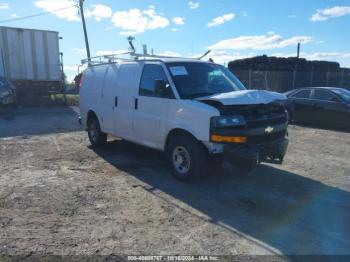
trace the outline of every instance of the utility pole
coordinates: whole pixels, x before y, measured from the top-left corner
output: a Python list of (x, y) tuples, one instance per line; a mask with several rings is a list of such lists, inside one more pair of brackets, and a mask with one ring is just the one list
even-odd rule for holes
[(61, 64), (61, 70), (62, 78), (62, 82), (64, 82), (64, 69), (63, 58), (63, 54), (64, 56), (63, 52), (60, 52)]
[(85, 0), (79, 0), (80, 11), (83, 25), (85, 41), (87, 57), (90, 65), (91, 58), (89, 44), (87, 32), (85, 20), (83, 5)]
[(301, 46), (300, 41), (297, 46), (297, 58), (300, 58), (300, 44)]

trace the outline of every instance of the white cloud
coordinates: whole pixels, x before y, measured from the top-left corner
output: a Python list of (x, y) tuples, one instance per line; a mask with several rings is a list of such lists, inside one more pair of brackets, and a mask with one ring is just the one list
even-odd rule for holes
[(20, 17), (16, 14), (11, 14), (11, 18), (17, 18)]
[(181, 57), (181, 54), (177, 53), (178, 52), (169, 51), (165, 51), (159, 54), (156, 55), (158, 55), (172, 57)]
[[(40, 0), (38, 1), (34, 1), (34, 4), (38, 7), (57, 16), (58, 18), (65, 19), (69, 21), (79, 21), (80, 19), (78, 15), (78, 8), (72, 5), (76, 5), (76, 2), (73, 0)], [(57, 11), (58, 9), (62, 9), (63, 8), (68, 8), (61, 10)]]
[[(302, 52), (299, 57), (309, 60), (313, 60), (334, 61), (338, 62), (344, 66), (349, 65), (350, 59), (350, 52), (320, 52), (310, 53)], [(226, 64), (231, 61), (239, 59), (249, 58), (254, 56), (261, 55), (260, 53), (251, 52), (247, 53), (231, 52), (224, 50), (213, 50), (206, 58), (212, 58), (216, 63), (221, 64)], [(280, 57), (296, 57), (296, 53), (281, 53), (283, 52), (275, 53), (271, 53), (267, 52), (266, 55)], [(193, 57), (199, 57), (200, 55), (199, 53)]]
[(171, 31), (173, 32), (177, 32), (179, 30), (176, 28), (172, 28)]
[(208, 56), (208, 58), (212, 58), (213, 59), (215, 63), (222, 64), (226, 64), (231, 61), (245, 58), (252, 57), (255, 55), (252, 53), (248, 53), (250, 54), (245, 55), (238, 53), (229, 52), (222, 50), (213, 50)]
[(151, 6), (145, 10), (135, 9), (131, 9), (127, 11), (116, 12), (112, 18), (112, 23), (113, 21), (115, 27), (120, 28), (123, 30), (120, 34), (125, 35), (133, 35), (145, 32), (147, 30), (154, 30), (160, 28), (164, 28), (170, 25), (169, 21), (166, 17), (161, 15), (157, 13), (153, 6)]
[[(301, 58), (304, 58), (308, 60), (312, 60), (331, 61), (335, 61), (341, 64), (341, 66), (345, 66), (349, 64), (350, 60), (350, 52), (315, 52), (313, 53), (301, 52), (300, 55)], [(295, 57), (297, 53), (272, 53), (271, 56), (282, 57)]]
[[(66, 75), (68, 83), (69, 82), (73, 82), (75, 77), (78, 73), (78, 69), (79, 65), (77, 64), (71, 64), (67, 65), (64, 65), (64, 72)], [(80, 67), (80, 72), (81, 72), (85, 69), (84, 67)]]
[(74, 48), (70, 49), (70, 52), (74, 54), (82, 55), (86, 55), (86, 49), (84, 48)]
[(92, 17), (95, 18), (96, 21), (100, 21), (104, 18), (108, 18), (112, 17), (113, 13), (111, 8), (108, 6), (100, 4), (95, 4), (97, 5), (91, 5), (91, 8), (86, 10), (85, 15), (88, 18)]
[(64, 65), (64, 71), (67, 72), (65, 71), (73, 72), (77, 72), (78, 70), (78, 65)]
[(350, 13), (350, 6), (335, 6), (335, 7), (323, 9), (318, 9), (315, 14), (314, 14), (310, 17), (310, 21), (317, 22), (321, 21), (325, 21), (331, 18), (341, 17), (342, 16), (349, 15)]
[(301, 55), (310, 60), (321, 60), (336, 59), (340, 58), (343, 59), (350, 58), (350, 52), (317, 52), (315, 53), (301, 53), (303, 54)]
[(221, 16), (215, 18), (210, 22), (207, 24), (208, 27), (212, 27), (220, 25), (233, 19), (234, 19), (235, 15), (236, 14), (230, 13), (226, 14), (225, 14)]
[(281, 36), (273, 32), (271, 32), (265, 35), (249, 36), (242, 36), (235, 38), (228, 39), (220, 41), (211, 46), (208, 47), (208, 49), (215, 50), (226, 50), (230, 49), (237, 50), (247, 49), (258, 50), (274, 49), (297, 45), (297, 43), (306, 44), (314, 41), (311, 36), (297, 36), (285, 39)]
[(184, 25), (185, 23), (184, 19), (185, 21), (185, 19), (181, 17), (174, 17), (172, 20), (173, 23), (177, 25)]
[(200, 3), (198, 2), (193, 1), (189, 1), (188, 4), (190, 9), (195, 9), (199, 8)]
[(100, 50), (96, 52), (96, 56), (99, 56), (112, 55), (124, 54), (130, 51), (126, 50), (113, 50), (115, 51), (109, 50)]
[(0, 9), (10, 9), (10, 7), (8, 3), (0, 3)]
[(248, 17), (248, 15), (246, 11), (243, 11), (242, 14), (243, 17)]

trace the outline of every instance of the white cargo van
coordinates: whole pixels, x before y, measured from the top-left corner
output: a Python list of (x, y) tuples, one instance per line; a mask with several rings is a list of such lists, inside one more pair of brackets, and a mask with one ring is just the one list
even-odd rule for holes
[(284, 95), (268, 91), (246, 90), (240, 81), (225, 67), (217, 64), (193, 59), (161, 58), (146, 58), (132, 61), (118, 61), (89, 66), (83, 74), (80, 92), (80, 102), (81, 122), (85, 125), (92, 146), (99, 147), (105, 145), (108, 134), (148, 147), (165, 152), (167, 162), (175, 177), (181, 180), (188, 180), (205, 173), (208, 161), (213, 156), (224, 156), (235, 165), (242, 168), (252, 168), (262, 161), (275, 161), (282, 163), (288, 144), (287, 134), (288, 114), (283, 105)]

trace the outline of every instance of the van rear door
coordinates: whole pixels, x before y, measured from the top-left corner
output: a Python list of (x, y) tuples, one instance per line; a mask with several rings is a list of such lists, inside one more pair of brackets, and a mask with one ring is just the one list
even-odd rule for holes
[(114, 135), (118, 137), (124, 138), (130, 140), (134, 140), (134, 135), (132, 131), (132, 125), (134, 106), (134, 99), (136, 91), (138, 87), (139, 77), (139, 67), (140, 67), (138, 62), (130, 62), (126, 63), (123, 63), (119, 65), (116, 87), (114, 88), (115, 92), (113, 96), (114, 110)]

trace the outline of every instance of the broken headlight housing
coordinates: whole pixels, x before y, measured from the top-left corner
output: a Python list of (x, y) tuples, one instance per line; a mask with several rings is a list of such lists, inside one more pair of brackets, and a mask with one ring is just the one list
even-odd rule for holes
[(243, 116), (237, 115), (239, 116), (216, 116), (211, 118), (211, 125), (212, 127), (221, 128), (234, 127), (238, 126), (242, 126), (246, 125), (246, 122)]

